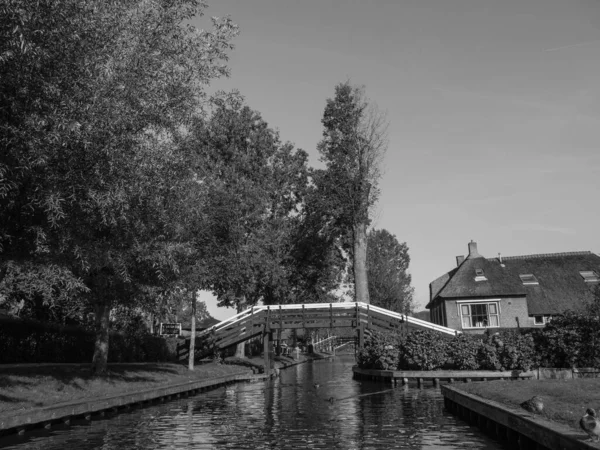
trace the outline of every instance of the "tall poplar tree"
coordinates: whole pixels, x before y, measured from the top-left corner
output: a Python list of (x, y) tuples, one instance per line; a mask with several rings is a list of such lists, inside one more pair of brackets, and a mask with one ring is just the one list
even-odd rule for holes
[(315, 182), (320, 193), (322, 212), (328, 217), (333, 230), (350, 242), (350, 252), (352, 256), (356, 301), (369, 303), (369, 296), (367, 270), (367, 229), (370, 223), (372, 210), (379, 196), (379, 180), (381, 176), (381, 163), (387, 148), (387, 120), (374, 104), (367, 99), (363, 87), (352, 86), (349, 82), (336, 85), (334, 98), (327, 101), (322, 121), (323, 127), (323, 138), (318, 145), (322, 161), (326, 166), (325, 170), (315, 173)]

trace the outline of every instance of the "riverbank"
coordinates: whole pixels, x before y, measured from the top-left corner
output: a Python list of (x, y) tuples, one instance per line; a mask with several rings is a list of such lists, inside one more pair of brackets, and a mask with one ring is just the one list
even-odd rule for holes
[(89, 364), (46, 364), (42, 365), (28, 364), (0, 366), (0, 415), (4, 415), (62, 404), (128, 394), (160, 388), (166, 386), (199, 381), (236, 374), (253, 375), (250, 368), (211, 363), (197, 365), (194, 371), (190, 371), (183, 365), (167, 363), (110, 364), (107, 375), (102, 377), (93, 377)]
[(534, 396), (540, 396), (543, 400), (544, 408), (540, 416), (548, 420), (565, 425), (579, 432), (579, 420), (584, 415), (587, 408), (600, 409), (600, 378), (584, 378), (569, 380), (530, 380), (517, 382), (503, 381), (496, 381), (492, 383), (475, 383), (456, 385), (455, 388), (487, 400), (492, 400), (513, 409), (522, 411), (520, 404)]

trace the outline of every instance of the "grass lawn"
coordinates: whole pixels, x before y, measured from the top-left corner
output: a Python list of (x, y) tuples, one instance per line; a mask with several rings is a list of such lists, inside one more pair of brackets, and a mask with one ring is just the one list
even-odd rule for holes
[(553, 421), (559, 422), (579, 430), (579, 420), (585, 414), (585, 410), (590, 407), (600, 412), (600, 378), (584, 378), (569, 380), (535, 380), (476, 382), (456, 386), (460, 389), (483, 398), (492, 400), (513, 408), (522, 410), (520, 404), (524, 401), (529, 399), (535, 395), (542, 397), (544, 406), (541, 416)]
[(93, 377), (88, 366), (29, 366), (17, 368), (8, 368), (0, 366), (0, 414), (53, 405), (60, 403), (99, 397), (104, 397), (145, 390), (167, 384), (175, 384), (238, 373), (252, 374), (251, 368), (211, 363), (197, 365), (194, 371), (189, 371), (186, 366), (167, 363), (131, 364), (109, 364), (109, 371), (106, 377)]

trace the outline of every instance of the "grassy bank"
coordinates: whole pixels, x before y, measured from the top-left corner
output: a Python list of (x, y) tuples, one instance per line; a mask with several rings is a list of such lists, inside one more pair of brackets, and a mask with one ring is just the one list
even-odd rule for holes
[(151, 389), (162, 385), (183, 383), (187, 381), (195, 381), (237, 373), (252, 373), (251, 368), (211, 363), (198, 365), (194, 371), (189, 371), (186, 366), (167, 363), (149, 363), (147, 364), (109, 364), (109, 373), (104, 377), (93, 377), (88, 366), (79, 365), (33, 366), (29, 365), (16, 368), (8, 368), (0, 366), (0, 414), (54, 405), (61, 403), (100, 397), (106, 397)]
[(543, 398), (544, 409), (541, 415), (547, 419), (558, 422), (579, 430), (578, 420), (584, 415), (586, 408), (593, 408), (600, 411), (600, 378), (589, 379), (559, 380), (496, 381), (490, 382), (475, 382), (456, 386), (461, 390), (505, 405), (522, 411), (520, 404), (524, 401), (529, 399), (535, 395)]

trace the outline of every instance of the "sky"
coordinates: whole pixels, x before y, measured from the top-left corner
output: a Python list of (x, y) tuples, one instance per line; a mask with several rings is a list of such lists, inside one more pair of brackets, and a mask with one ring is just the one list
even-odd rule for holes
[[(455, 267), (455, 256), (467, 254), (467, 242), (475, 240), (482, 255), (488, 257), (589, 250), (598, 253), (600, 154), (597, 150), (600, 134), (600, 1), (596, 0), (272, 0), (209, 0), (208, 16), (230, 15), (241, 29), (230, 57), (231, 78), (213, 83), (211, 89), (240, 90), (250, 107), (260, 112), (270, 126), (279, 130), (282, 138), (309, 152), (311, 166), (320, 167), (316, 146), (322, 135), (321, 119), (327, 98), (333, 97), (335, 84), (346, 81), (365, 86), (368, 98), (387, 114), (389, 122), (389, 145), (380, 186), (382, 191), (372, 226), (386, 229), (408, 245), (417, 310), (422, 310), (429, 299), (429, 282)], [(216, 309), (211, 295), (203, 297), (215, 318), (229, 318), (234, 310)]]

